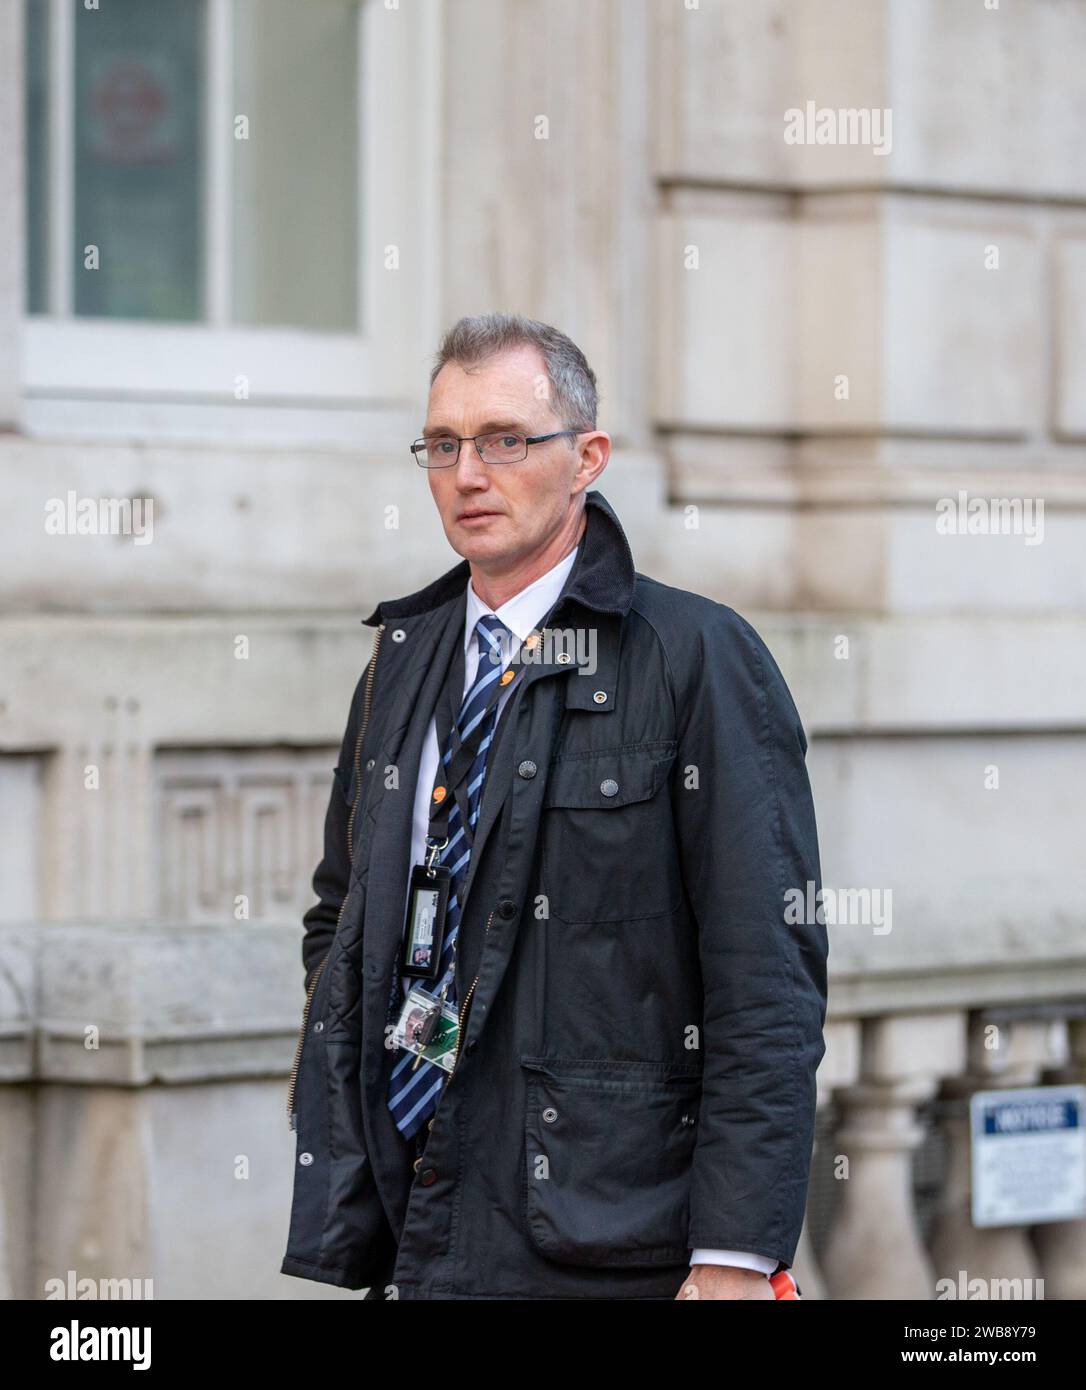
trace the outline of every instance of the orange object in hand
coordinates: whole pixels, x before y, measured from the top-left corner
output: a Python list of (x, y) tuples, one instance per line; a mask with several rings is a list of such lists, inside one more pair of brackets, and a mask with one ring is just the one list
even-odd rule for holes
[(777, 1300), (792, 1300), (801, 1301), (801, 1295), (792, 1274), (787, 1270), (783, 1270), (770, 1277), (770, 1282)]

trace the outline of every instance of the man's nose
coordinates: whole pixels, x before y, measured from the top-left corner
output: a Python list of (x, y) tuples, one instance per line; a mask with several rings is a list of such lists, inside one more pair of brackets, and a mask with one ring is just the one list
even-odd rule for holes
[(480, 457), (474, 438), (466, 438), (461, 443), (456, 467), (457, 481), (462, 482), (472, 482), (487, 474), (487, 467)]

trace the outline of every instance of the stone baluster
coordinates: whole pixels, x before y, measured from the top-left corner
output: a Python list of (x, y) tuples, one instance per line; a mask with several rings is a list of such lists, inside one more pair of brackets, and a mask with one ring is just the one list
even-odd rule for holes
[(822, 1263), (827, 1287), (834, 1299), (926, 1299), (935, 1297), (932, 1271), (917, 1224), (912, 1185), (912, 1157), (925, 1132), (917, 1119), (917, 1109), (934, 1095), (942, 1077), (960, 1070), (965, 1060), (965, 1014), (956, 1011), (894, 1015), (866, 1020), (863, 1025), (860, 1081), (837, 1094), (846, 1116), (835, 1138), (844, 1184), (833, 1231)]
[[(817, 1074), (817, 1107), (820, 1111), (831, 1099), (836, 1088), (856, 1083), (859, 1072), (861, 1026), (859, 1020), (830, 1020), (824, 1028), (826, 1051)], [(823, 1275), (813, 1248), (805, 1221), (797, 1247), (793, 1271), (803, 1299), (823, 1300), (828, 1296)], [(812, 1170), (821, 1157), (821, 1146), (817, 1141), (812, 1159)]]

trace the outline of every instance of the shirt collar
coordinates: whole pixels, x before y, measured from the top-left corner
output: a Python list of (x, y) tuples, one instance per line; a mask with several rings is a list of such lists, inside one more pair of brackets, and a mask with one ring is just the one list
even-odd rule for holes
[(576, 559), (577, 545), (550, 569), (495, 610), (486, 606), (476, 593), (472, 582), (467, 583), (464, 644), (467, 651), (479, 619), (492, 612), (510, 631), (519, 643), (523, 642), (556, 602)]

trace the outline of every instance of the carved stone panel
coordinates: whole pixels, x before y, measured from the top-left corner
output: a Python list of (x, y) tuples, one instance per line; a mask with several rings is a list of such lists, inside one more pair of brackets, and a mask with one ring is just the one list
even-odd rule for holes
[(162, 750), (155, 757), (156, 849), (159, 914), (168, 920), (210, 922), (233, 918), (240, 921), (297, 921), (314, 899), (310, 881), (321, 855), (323, 826), (337, 750), (332, 749)]

